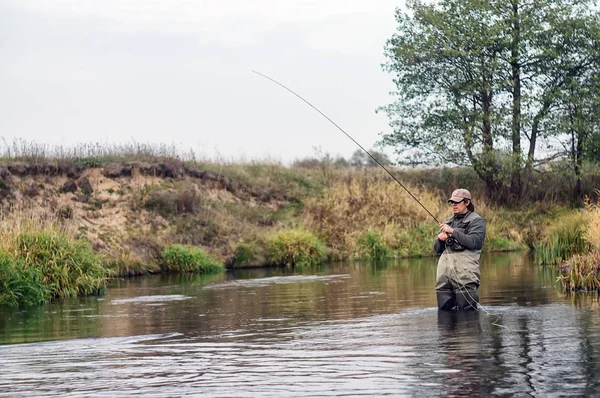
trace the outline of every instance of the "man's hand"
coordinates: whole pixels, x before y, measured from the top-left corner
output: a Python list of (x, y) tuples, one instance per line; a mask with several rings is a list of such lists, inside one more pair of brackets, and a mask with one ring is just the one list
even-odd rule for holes
[(441, 224), (440, 227), (440, 233), (444, 233), (450, 235), (454, 232), (453, 228), (446, 224)]
[(437, 239), (438, 237), (438, 240), (442, 241), (446, 241), (448, 237), (449, 236), (445, 233), (441, 232), (440, 234), (439, 232)]

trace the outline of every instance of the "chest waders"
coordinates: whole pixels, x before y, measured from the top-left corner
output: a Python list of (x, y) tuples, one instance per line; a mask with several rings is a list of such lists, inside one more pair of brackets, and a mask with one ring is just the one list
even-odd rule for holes
[[(479, 266), (480, 250), (468, 250), (459, 245), (448, 246), (447, 244), (438, 262), (436, 281), (436, 291), (438, 308), (444, 310), (450, 310), (454, 309), (463, 310), (473, 310), (477, 309), (479, 299), (477, 290), (480, 284), (480, 273)], [(470, 222), (472, 213), (458, 223), (461, 224)], [(460, 225), (454, 225), (453, 228), (460, 227)], [(459, 250), (453, 250), (454, 247)]]

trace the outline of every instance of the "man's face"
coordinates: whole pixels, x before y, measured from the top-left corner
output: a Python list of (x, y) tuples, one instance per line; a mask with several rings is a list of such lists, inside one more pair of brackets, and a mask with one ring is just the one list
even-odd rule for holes
[(469, 201), (470, 200), (465, 199), (459, 202), (450, 201), (453, 211), (454, 214), (463, 214), (467, 212), (467, 208)]

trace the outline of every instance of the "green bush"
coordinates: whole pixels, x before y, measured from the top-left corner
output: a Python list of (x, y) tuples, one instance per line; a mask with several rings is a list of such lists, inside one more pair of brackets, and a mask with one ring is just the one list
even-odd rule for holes
[(296, 229), (282, 231), (269, 238), (267, 242), (267, 250), (268, 262), (274, 265), (299, 266), (320, 264), (327, 259), (326, 247), (318, 238), (308, 231)]
[(240, 242), (235, 246), (232, 262), (233, 266), (240, 265), (245, 266), (254, 263), (259, 257), (261, 253), (261, 248), (256, 245), (256, 244)]
[(4, 252), (0, 253), (0, 304), (10, 305), (27, 304), (37, 304), (58, 298), (101, 293), (105, 286), (107, 272), (99, 256), (93, 253), (84, 241), (73, 239), (60, 232), (49, 230), (42, 230), (29, 233), (20, 233), (15, 239), (16, 244), (10, 253)]
[(107, 271), (104, 267), (101, 258), (92, 251), (84, 240), (71, 239), (64, 234), (52, 231), (40, 231), (32, 233), (23, 233), (17, 238), (18, 254), (17, 258), (23, 259), (27, 269), (36, 268), (42, 273), (44, 282), (48, 287), (50, 292), (49, 299), (96, 294), (104, 289), (107, 275)]
[(540, 264), (559, 264), (576, 254), (582, 254), (589, 251), (589, 246), (584, 237), (587, 224), (587, 220), (583, 214), (580, 213), (575, 215), (571, 214), (560, 218), (556, 223), (555, 226), (540, 244), (536, 246), (536, 255)]
[(373, 231), (369, 231), (359, 237), (358, 242), (359, 249), (362, 256), (374, 260), (383, 260), (389, 256), (390, 251), (380, 234)]
[(21, 259), (16, 259), (6, 253), (0, 253), (0, 305), (14, 305), (23, 304), (28, 305), (41, 303), (49, 299), (51, 295), (49, 287), (44, 284), (44, 277), (40, 269), (35, 267), (27, 267), (25, 261)]
[(433, 242), (439, 231), (439, 228), (435, 223), (427, 222), (411, 228), (404, 229), (398, 234), (396, 238), (398, 242), (396, 247), (394, 247), (396, 257), (417, 257), (430, 256), (434, 255), (433, 246)]
[(214, 256), (199, 248), (180, 245), (170, 245), (163, 250), (161, 267), (163, 271), (174, 272), (213, 272), (220, 271), (224, 269), (223, 265)]

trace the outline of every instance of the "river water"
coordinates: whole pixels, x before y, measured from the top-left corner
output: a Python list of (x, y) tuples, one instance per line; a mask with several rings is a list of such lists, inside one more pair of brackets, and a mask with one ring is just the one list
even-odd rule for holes
[(460, 313), (439, 312), (435, 307), (435, 258), (398, 260), (383, 264), (336, 264), (316, 269), (297, 271), (278, 269), (241, 270), (216, 276), (192, 275), (153, 276), (112, 282), (105, 296), (75, 299), (31, 309), (0, 309), (0, 397), (88, 396), (207, 397), (362, 396), (591, 396), (600, 394), (600, 311), (597, 295), (564, 295), (556, 284), (554, 271), (534, 265), (529, 257), (520, 253), (486, 255), (482, 260), (482, 286), (479, 292), (484, 311)]

